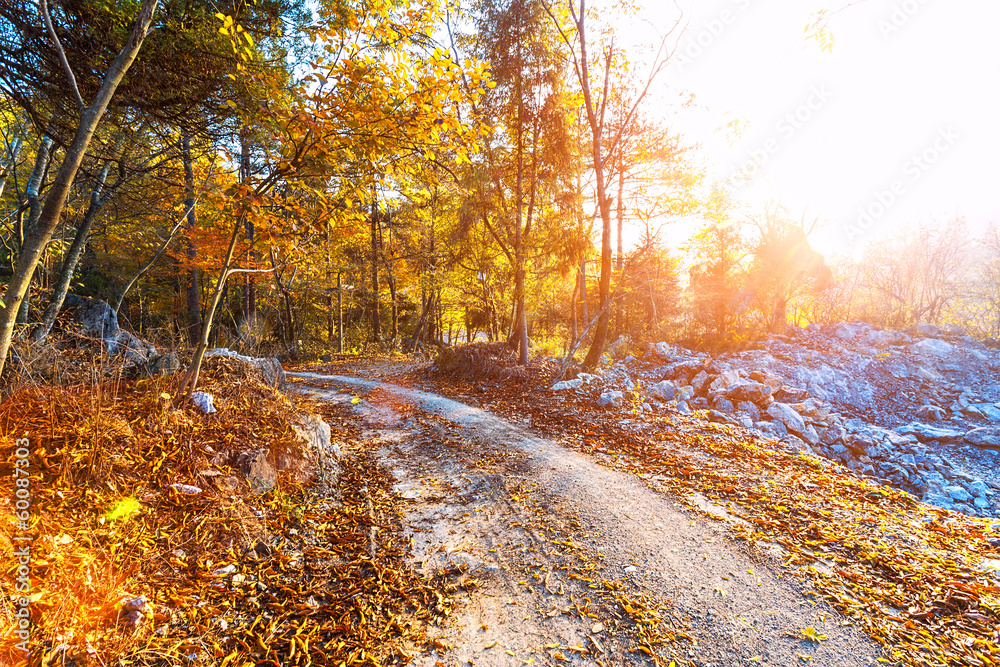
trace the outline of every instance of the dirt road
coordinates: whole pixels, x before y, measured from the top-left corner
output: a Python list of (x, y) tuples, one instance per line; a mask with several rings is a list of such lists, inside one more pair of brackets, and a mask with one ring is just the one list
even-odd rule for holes
[(398, 480), (396, 490), (408, 501), (404, 522), (411, 534), (414, 562), (423, 569), (458, 567), (466, 573), (461, 581), (470, 594), (450, 624), (440, 628), (439, 650), (415, 659), (416, 665), (639, 664), (748, 665), (874, 665), (881, 654), (877, 645), (829, 607), (803, 596), (797, 579), (784, 573), (765, 545), (750, 545), (727, 538), (725, 511), (705, 505), (722, 519), (715, 522), (650, 489), (641, 479), (611, 469), (489, 412), (423, 391), (345, 376), (290, 373), (303, 389), (342, 406), (344, 417), (365, 420), (365, 439)]

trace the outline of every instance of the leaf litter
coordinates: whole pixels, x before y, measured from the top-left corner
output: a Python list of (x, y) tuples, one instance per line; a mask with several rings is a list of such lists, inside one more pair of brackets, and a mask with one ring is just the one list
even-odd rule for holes
[[(262, 384), (249, 367), (236, 359), (208, 358), (202, 388), (215, 394), (219, 413), (204, 415), (193, 408), (174, 409), (170, 404), (171, 377), (20, 389), (0, 405), (0, 475), (11, 481), (16, 440), (25, 436), (31, 441), (32, 545), (32, 664), (131, 665), (401, 665), (432, 644), (426, 629), (442, 622), (454, 606), (453, 573), (418, 574), (404, 559), (407, 552), (391, 478), (362, 450), (342, 459), (337, 490), (312, 483), (315, 471), (305, 464), (281, 473), (272, 489), (251, 489), (245, 471), (264, 444), (281, 456), (309, 461), (292, 427), (300, 410), (317, 408)], [(0, 530), (4, 595), (0, 605), (0, 663), (24, 665), (24, 654), (15, 648), (13, 595), (17, 564), (11, 539), (22, 532), (13, 516), (13, 481), (5, 482)], [(334, 425), (334, 436), (347, 444), (355, 435), (347, 425)]]
[(451, 377), (443, 380), (417, 367), (390, 379), (400, 384), (417, 384), (521, 422), (527, 418), (534, 429), (613, 468), (637, 475), (651, 489), (679, 499), (689, 507), (727, 525), (734, 537), (771, 553), (780, 553), (784, 566), (803, 580), (806, 599), (824, 600), (882, 644), (889, 657), (883, 660), (900, 665), (967, 665), (989, 667), (1000, 663), (1000, 579), (984, 565), (984, 559), (1000, 559), (1000, 547), (994, 523), (921, 503), (907, 493), (878, 484), (824, 458), (786, 451), (779, 442), (764, 440), (740, 428), (707, 422), (696, 414), (608, 413), (584, 397), (551, 394), (540, 377), (502, 384)]

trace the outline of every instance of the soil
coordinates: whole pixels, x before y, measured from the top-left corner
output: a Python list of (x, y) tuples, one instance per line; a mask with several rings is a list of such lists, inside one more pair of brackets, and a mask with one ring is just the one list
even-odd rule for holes
[[(455, 591), (465, 597), (450, 622), (441, 627), (435, 651), (414, 658), (414, 665), (645, 664), (716, 666), (741, 665), (874, 665), (883, 654), (875, 642), (830, 607), (804, 597), (798, 580), (782, 566), (780, 550), (773, 545), (732, 540), (726, 524), (738, 520), (702, 498), (700, 514), (653, 490), (641, 478), (603, 466), (601, 462), (540, 436), (528, 426), (436, 394), (372, 379), (310, 373), (288, 373), (300, 388), (332, 403), (339, 418), (364, 421), (363, 441), (354, 446), (373, 449), (397, 480), (395, 489), (407, 502), (403, 520), (411, 540), (413, 566), (428, 573), (456, 567), (463, 571)], [(394, 374), (388, 368), (368, 373), (368, 377)]]

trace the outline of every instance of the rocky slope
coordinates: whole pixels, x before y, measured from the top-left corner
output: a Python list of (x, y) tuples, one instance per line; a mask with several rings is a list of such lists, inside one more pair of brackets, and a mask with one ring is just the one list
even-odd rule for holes
[(639, 359), (631, 355), (609, 364), (600, 375), (583, 375), (554, 385), (553, 390), (593, 393), (597, 401), (611, 409), (703, 411), (707, 419), (741, 426), (782, 442), (785, 446), (834, 459), (856, 471), (907, 491), (929, 503), (973, 515), (1000, 516), (1000, 382), (1000, 355), (957, 329), (921, 325), (906, 331), (881, 331), (862, 322), (825, 327), (814, 326), (769, 338), (758, 349), (712, 356), (661, 343), (645, 347)]

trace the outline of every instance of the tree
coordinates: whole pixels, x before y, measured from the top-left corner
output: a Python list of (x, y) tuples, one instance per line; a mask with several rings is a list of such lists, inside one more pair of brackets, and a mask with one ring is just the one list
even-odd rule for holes
[[(93, 101), (87, 107), (77, 91), (80, 115), (79, 123), (72, 142), (66, 150), (64, 159), (46, 198), (37, 223), (29, 232), (16, 268), (4, 296), (4, 308), (0, 315), (0, 372), (2, 372), (10, 345), (16, 317), (32, 276), (45, 246), (58, 225), (72, 185), (91, 139), (114, 94), (139, 51), (152, 23), (158, 0), (143, 0), (127, 41), (110, 65)], [(75, 90), (75, 76), (65, 60), (66, 75)], [(62, 51), (54, 32), (51, 30), (57, 51)], [(44, 1), (41, 8), (46, 12)]]
[(756, 226), (759, 235), (749, 273), (749, 283), (757, 292), (756, 297), (766, 321), (768, 331), (775, 332), (783, 330), (787, 323), (787, 308), (789, 301), (804, 290), (820, 291), (829, 283), (832, 274), (823, 257), (810, 246), (807, 236), (816, 228), (818, 217), (807, 227), (804, 214), (797, 224), (787, 217), (787, 212), (782, 206), (772, 205), (767, 208), (761, 218), (752, 221)]
[(609, 165), (613, 164), (621, 147), (622, 130), (630, 125), (636, 116), (654, 81), (667, 65), (672, 52), (668, 43), (681, 22), (680, 17), (663, 36), (651, 61), (648, 74), (639, 86), (633, 102), (623, 107), (618, 113), (617, 131), (613, 131), (606, 137), (607, 130), (611, 127), (610, 116), (615, 112), (609, 92), (616, 51), (613, 38), (604, 45), (598, 58), (592, 61), (587, 24), (588, 13), (585, 0), (568, 0), (557, 8), (543, 0), (548, 13), (570, 51), (575, 73), (583, 96), (585, 113), (590, 131), (592, 164), (595, 180), (597, 206), (602, 223), (602, 237), (600, 288), (600, 314), (592, 343), (583, 365), (591, 369), (597, 364), (606, 342), (610, 317), (612, 258), (611, 196), (607, 177)]
[[(413, 172), (407, 156), (434, 160), (452, 150), (457, 162), (468, 162), (470, 139), (479, 135), (479, 127), (460, 123), (458, 109), (482, 95), (485, 65), (471, 60), (460, 66), (439, 48), (428, 54), (418, 54), (412, 47), (419, 36), (430, 33), (441, 15), (432, 4), (419, 10), (361, 3), (338, 5), (336, 14), (327, 10), (311, 34), (326, 45), (326, 55), (318, 57), (303, 82), (287, 93), (275, 90), (264, 113), (255, 119), (272, 140), (260, 147), (262, 167), (258, 176), (242, 180), (231, 187), (225, 207), (230, 213), (231, 229), (194, 358), (177, 392), (177, 401), (187, 398), (195, 389), (226, 280), (235, 273), (273, 269), (240, 268), (234, 263), (259, 247), (265, 247), (289, 224), (305, 222), (292, 193), (310, 193), (335, 205), (321, 184), (340, 184), (346, 187), (335, 196), (352, 208), (359, 223), (364, 217), (371, 192), (392, 174)], [(465, 98), (458, 83), (464, 79), (474, 83), (472, 98)], [(253, 238), (245, 238), (248, 222), (254, 230)], [(356, 178), (367, 172), (368, 179)]]

